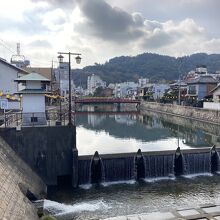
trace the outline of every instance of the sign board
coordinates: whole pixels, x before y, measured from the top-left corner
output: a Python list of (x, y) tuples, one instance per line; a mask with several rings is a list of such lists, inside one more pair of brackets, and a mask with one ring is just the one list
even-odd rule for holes
[(2, 109), (6, 109), (4, 110), (8, 109), (8, 100), (0, 100), (0, 108)]

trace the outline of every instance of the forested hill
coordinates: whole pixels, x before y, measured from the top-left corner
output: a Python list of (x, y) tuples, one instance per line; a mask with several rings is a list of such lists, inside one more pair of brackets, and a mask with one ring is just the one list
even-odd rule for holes
[(74, 70), (74, 74), (75, 81), (77, 85), (82, 84), (85, 88), (88, 75), (95, 74), (100, 76), (104, 80), (108, 83), (111, 83), (127, 81), (137, 81), (138, 78), (143, 77), (149, 78), (153, 81), (162, 80), (160, 79), (171, 80), (178, 79), (179, 75), (187, 72), (194, 69), (198, 65), (207, 65), (208, 71), (211, 72), (215, 72), (216, 70), (220, 70), (220, 54), (213, 54), (209, 55), (204, 53), (200, 53), (194, 54), (190, 56), (186, 56), (178, 58), (156, 54), (149, 53), (146, 53), (135, 56), (126, 56), (116, 57), (111, 59), (104, 64), (97, 64), (90, 66), (85, 67), (81, 70)]

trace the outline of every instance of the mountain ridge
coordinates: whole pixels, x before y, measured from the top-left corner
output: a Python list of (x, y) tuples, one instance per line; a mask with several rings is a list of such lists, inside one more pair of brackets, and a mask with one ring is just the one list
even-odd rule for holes
[(73, 75), (76, 85), (82, 85), (85, 89), (86, 85), (87, 77), (92, 74), (95, 74), (101, 77), (107, 84), (128, 81), (137, 81), (139, 77), (149, 78), (153, 82), (155, 82), (162, 79), (170, 81), (174, 80), (179, 78), (179, 76), (188, 72), (195, 69), (199, 65), (206, 65), (208, 69), (208, 72), (214, 72), (220, 69), (220, 54), (214, 54), (198, 53), (187, 56), (179, 57), (174, 57), (166, 55), (162, 55), (154, 53), (143, 53), (135, 56), (121, 56), (112, 58), (108, 61), (103, 64), (96, 63), (93, 65), (87, 66), (82, 69), (78, 69), (73, 71)]

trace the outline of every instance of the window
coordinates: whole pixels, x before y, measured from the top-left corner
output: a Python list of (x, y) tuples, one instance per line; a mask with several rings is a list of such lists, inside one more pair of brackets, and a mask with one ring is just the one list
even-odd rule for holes
[(190, 85), (188, 88), (188, 94), (190, 94), (195, 95), (196, 93), (196, 86), (194, 85)]
[(38, 118), (36, 117), (31, 117), (31, 122), (38, 122)]

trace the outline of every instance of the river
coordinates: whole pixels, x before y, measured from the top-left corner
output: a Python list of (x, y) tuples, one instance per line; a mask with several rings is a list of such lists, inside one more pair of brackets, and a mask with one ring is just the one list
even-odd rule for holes
[[(122, 182), (103, 183), (99, 185), (81, 185), (79, 189), (75, 190), (66, 188), (52, 189), (49, 191), (48, 198), (45, 202), (45, 209), (58, 218), (67, 220), (76, 219), (99, 219), (121, 215), (166, 210), (175, 208), (192, 207), (198, 206), (205, 203), (214, 203), (220, 201), (220, 176), (207, 173), (204, 174), (183, 176), (176, 178), (172, 176), (168, 178), (150, 179), (144, 179), (139, 182), (133, 180)], [(173, 117), (173, 118), (149, 112), (149, 114), (109, 114), (94, 113), (88, 114), (79, 114), (76, 116), (77, 136), (77, 147), (80, 155), (92, 155), (96, 150), (101, 154), (135, 152), (140, 148), (143, 152), (148, 151), (171, 150), (176, 149), (179, 145), (182, 149), (191, 148), (210, 147), (214, 144), (220, 147), (220, 137), (219, 133), (220, 127), (211, 125), (206, 127), (198, 122)]]

